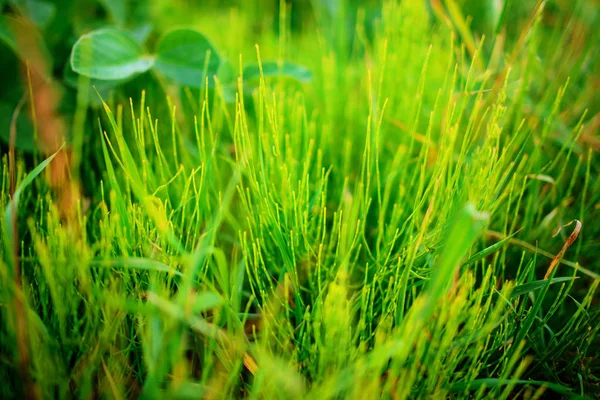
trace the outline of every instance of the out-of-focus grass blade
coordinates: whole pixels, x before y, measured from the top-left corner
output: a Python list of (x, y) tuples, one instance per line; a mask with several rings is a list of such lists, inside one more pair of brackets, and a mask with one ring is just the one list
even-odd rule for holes
[(492, 10), (493, 16), (492, 21), (494, 29), (494, 32), (497, 36), (501, 31), (503, 26), (504, 26), (506, 11), (508, 7), (509, 2), (504, 0), (498, 1), (493, 1), (490, 6)]
[(207, 310), (212, 309), (223, 303), (223, 299), (215, 293), (210, 291), (203, 291), (195, 295), (194, 304), (194, 312), (199, 313)]
[(172, 318), (189, 326), (194, 331), (204, 336), (218, 340), (222, 342), (230, 342), (224, 331), (220, 329), (217, 325), (210, 323), (203, 319), (188, 315), (176, 304), (159, 296), (153, 292), (148, 292), (147, 299), (149, 303), (154, 305), (158, 310)]
[(434, 307), (437, 302), (444, 294), (451, 281), (455, 271), (459, 266), (461, 261), (465, 256), (474, 242), (482, 231), (489, 217), (488, 213), (478, 212), (472, 204), (468, 204), (455, 214), (449, 227), (446, 231), (444, 238), (445, 242), (441, 257), (434, 267), (428, 293), (428, 304), (424, 311), (428, 314), (432, 312)]
[(92, 260), (89, 266), (96, 267), (121, 268), (153, 271), (164, 272), (179, 276), (183, 276), (183, 274), (159, 261), (146, 258), (132, 257), (128, 258), (123, 258), (103, 260)]
[(475, 42), (475, 38), (471, 29), (458, 4), (455, 0), (446, 0), (445, 4), (449, 14), (455, 26), (471, 56), (475, 57), (475, 62), (478, 68), (483, 72), (484, 66), (482, 60), (477, 54), (477, 43)]

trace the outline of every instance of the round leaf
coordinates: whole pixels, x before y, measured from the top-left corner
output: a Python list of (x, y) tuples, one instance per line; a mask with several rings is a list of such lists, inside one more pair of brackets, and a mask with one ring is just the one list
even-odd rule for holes
[(71, 88), (78, 89), (80, 85), (80, 79), (84, 79), (88, 83), (90, 88), (98, 90), (112, 89), (115, 88), (127, 80), (107, 80), (93, 79), (83, 78), (74, 71), (73, 70), (70, 63), (66, 63), (63, 72), (63, 81), (65, 85)]
[(196, 31), (188, 29), (177, 29), (166, 34), (160, 39), (157, 50), (157, 57), (154, 67), (161, 74), (179, 84), (194, 87), (200, 87), (204, 85), (206, 76), (211, 79), (218, 72), (220, 61), (218, 54), (209, 41), (200, 33)]
[(118, 80), (125, 79), (148, 70), (153, 66), (153, 58), (144, 55), (142, 47), (126, 33), (115, 29), (109, 28), (94, 31), (79, 38), (73, 48), (71, 56), (71, 66), (74, 71), (80, 74), (91, 78), (103, 80)]

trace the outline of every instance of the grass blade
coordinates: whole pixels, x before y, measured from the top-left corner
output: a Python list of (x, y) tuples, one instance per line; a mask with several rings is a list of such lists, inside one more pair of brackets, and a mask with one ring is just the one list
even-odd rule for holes
[(62, 149), (62, 147), (56, 152), (43, 161), (27, 175), (19, 185), (15, 191), (12, 199), (6, 207), (4, 215), (4, 225), (5, 237), (7, 238), (6, 247), (7, 254), (13, 256), (13, 227), (16, 222), (14, 219), (18, 213), (19, 201), (22, 193), (34, 180), (37, 176), (41, 174), (44, 170)]

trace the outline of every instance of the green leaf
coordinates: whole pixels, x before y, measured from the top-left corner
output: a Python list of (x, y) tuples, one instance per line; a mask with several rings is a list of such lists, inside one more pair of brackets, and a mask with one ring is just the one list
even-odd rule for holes
[(558, 277), (550, 280), (548, 284), (548, 280), (540, 280), (531, 282), (521, 285), (514, 287), (511, 293), (511, 298), (515, 298), (524, 294), (538, 290), (549, 284), (550, 285), (553, 284), (572, 280), (577, 278), (573, 277)]
[(142, 47), (125, 32), (111, 28), (104, 28), (81, 36), (74, 46), (71, 55), (71, 67), (77, 73), (91, 78), (103, 80), (122, 80), (147, 71), (153, 66), (154, 59), (144, 54)]
[(206, 76), (210, 79), (218, 72), (220, 61), (218, 53), (209, 41), (200, 33), (194, 30), (186, 29), (179, 29), (167, 33), (160, 39), (157, 47), (156, 60), (154, 67), (156, 71), (178, 84), (193, 87), (200, 87), (204, 86)]
[[(312, 72), (307, 68), (287, 61), (280, 64), (277, 62), (273, 61), (262, 63), (262, 76), (266, 78), (271, 77), (286, 77), (295, 79), (301, 82), (310, 82), (312, 78)], [(261, 71), (259, 65), (252, 65), (244, 68), (243, 74), (245, 80), (257, 79), (261, 77)]]
[[(90, 88), (94, 88), (100, 92), (114, 88), (125, 82), (127, 80), (104, 80), (100, 79), (84, 78), (89, 80)], [(79, 87), (80, 76), (73, 70), (70, 63), (66, 63), (63, 73), (63, 80), (66, 86), (76, 89)], [(98, 97), (97, 96), (94, 92), (94, 96)]]
[(148, 23), (146, 23), (130, 28), (128, 31), (130, 36), (139, 43), (142, 44), (146, 41), (152, 31), (152, 25)]
[(5, 210), (4, 221), (4, 231), (6, 240), (5, 243), (7, 248), (6, 251), (11, 257), (14, 257), (13, 250), (13, 225), (15, 222), (13, 217), (17, 215), (20, 197), (24, 189), (28, 187), (33, 181), (50, 163), (54, 158), (62, 149), (62, 148), (42, 162), (24, 178), (15, 191), (12, 198)]

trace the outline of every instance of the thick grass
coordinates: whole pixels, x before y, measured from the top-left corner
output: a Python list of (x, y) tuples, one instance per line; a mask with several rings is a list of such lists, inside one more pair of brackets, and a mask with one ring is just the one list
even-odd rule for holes
[[(195, 25), (212, 38), (237, 71), (255, 60), (289, 59), (310, 67), (315, 78), (304, 85), (288, 79), (261, 79), (253, 85), (217, 83), (215, 90), (181, 91), (141, 78), (127, 85), (133, 97), (106, 98), (103, 108), (88, 110), (79, 173), (91, 205), (80, 208), (78, 221), (64, 222), (42, 177), (37, 174), (24, 158), (18, 158), (17, 176), (23, 190), (17, 205), (9, 197), (9, 159), (4, 156), (0, 200), (3, 224), (0, 299), (0, 392), (3, 399), (34, 393), (41, 397), (174, 398), (497, 398), (598, 395), (600, 311), (598, 307), (600, 190), (598, 148), (599, 7), (586, 1), (542, 2), (508, 7), (493, 23), (471, 22), (459, 4), (386, 0), (372, 30), (361, 23), (368, 13), (362, 7), (352, 25), (343, 22), (354, 10), (349, 5), (331, 16), (320, 10), (299, 31), (290, 29), (288, 10), (250, 1), (232, 10), (206, 8), (169, 16), (166, 3), (156, 9), (159, 30), (175, 21)], [(17, 217), (19, 255), (14, 252), (13, 218)], [(20, 285), (15, 285), (15, 261), (19, 261)], [(225, 101), (229, 92), (235, 93), (235, 103)]]

